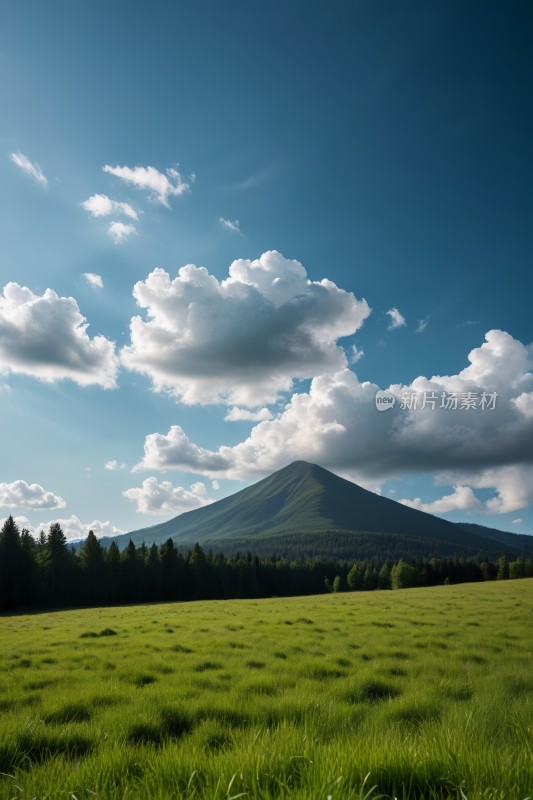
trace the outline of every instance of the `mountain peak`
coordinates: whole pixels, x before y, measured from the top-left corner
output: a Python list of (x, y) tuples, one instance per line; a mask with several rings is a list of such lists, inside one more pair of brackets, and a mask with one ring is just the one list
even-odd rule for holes
[(412, 544), (406, 550), (416, 551), (418, 541), (423, 539), (435, 548), (435, 555), (441, 550), (453, 548), (458, 552), (476, 552), (494, 549), (494, 542), (445, 520), (403, 505), (389, 498), (382, 497), (334, 474), (321, 466), (302, 460), (297, 460), (250, 486), (211, 504), (182, 514), (167, 522), (127, 534), (122, 537), (125, 545), (130, 537), (136, 543), (160, 543), (171, 537), (177, 542), (207, 544), (242, 540), (252, 550), (251, 543), (262, 538), (297, 535), (306, 537), (320, 535), (330, 539), (341, 533), (353, 535), (354, 549), (361, 533), (401, 537)]

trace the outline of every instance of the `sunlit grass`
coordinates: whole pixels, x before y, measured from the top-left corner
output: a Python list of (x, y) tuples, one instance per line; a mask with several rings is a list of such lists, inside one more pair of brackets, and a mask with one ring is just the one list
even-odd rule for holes
[(533, 580), (400, 591), (252, 601), (220, 601), (83, 610), (0, 617), (0, 798), (170, 798), (320, 798), (333, 800), (386, 797), (432, 799), (522, 800), (533, 795)]

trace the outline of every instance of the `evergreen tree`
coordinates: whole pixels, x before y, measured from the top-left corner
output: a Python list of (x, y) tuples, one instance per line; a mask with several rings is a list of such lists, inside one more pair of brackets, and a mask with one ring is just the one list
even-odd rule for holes
[(524, 577), (524, 562), (522, 558), (518, 558), (514, 561), (509, 563), (509, 579), (516, 579)]
[(394, 564), (391, 570), (391, 589), (397, 589), (408, 588), (416, 585), (416, 571), (413, 566), (407, 563), (403, 558), (398, 563)]
[(117, 544), (114, 540), (108, 549), (104, 551), (105, 557), (106, 570), (108, 578), (107, 587), (107, 596), (109, 601), (113, 603), (122, 602), (124, 594), (121, 571), (121, 555)]
[(145, 564), (146, 582), (145, 580), (146, 596), (152, 601), (158, 601), (162, 599), (162, 572), (161, 563), (159, 555), (159, 551), (155, 542), (149, 549)]
[(90, 530), (84, 544), (81, 549), (79, 556), (86, 581), (87, 593), (87, 599), (90, 604), (97, 604), (106, 601), (106, 589), (105, 560), (103, 548), (92, 530)]
[(509, 566), (507, 558), (505, 555), (501, 555), (498, 559), (497, 580), (509, 579)]
[(130, 539), (126, 548), (121, 557), (122, 575), (122, 582), (125, 602), (143, 602), (143, 588), (142, 584), (143, 570), (143, 563), (139, 556), (137, 549), (133, 541)]
[(347, 579), (348, 585), (350, 589), (355, 590), (362, 590), (364, 586), (364, 577), (366, 569), (364, 564), (355, 562), (353, 565), (348, 574)]
[(5, 610), (16, 607), (20, 603), (21, 595), (21, 590), (25, 577), (22, 573), (23, 558), (19, 528), (10, 514), (0, 532), (0, 609)]
[(377, 588), (377, 581), (378, 575), (376, 570), (369, 565), (366, 569), (364, 574), (363, 583), (363, 590), (368, 591), (373, 590)]
[(75, 593), (76, 578), (75, 574), (77, 565), (67, 546), (67, 540), (59, 523), (52, 523), (42, 549), (39, 553), (38, 558), (42, 566), (45, 590), (47, 601), (55, 605), (63, 605), (74, 599)]
[(391, 589), (390, 582), (390, 570), (386, 561), (381, 567), (379, 571), (378, 576), (377, 588), (381, 590), (387, 589)]
[(192, 551), (189, 552), (187, 561), (191, 569), (193, 585), (193, 596), (196, 598), (205, 598), (209, 593), (208, 568), (206, 555), (199, 543), (196, 543)]

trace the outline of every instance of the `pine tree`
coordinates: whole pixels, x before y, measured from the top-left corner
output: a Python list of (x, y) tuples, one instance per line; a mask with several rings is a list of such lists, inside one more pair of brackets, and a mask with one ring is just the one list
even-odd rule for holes
[(497, 580), (503, 580), (509, 578), (509, 566), (507, 558), (505, 555), (501, 555), (498, 559)]
[(4, 610), (16, 607), (20, 601), (20, 590), (24, 580), (22, 573), (22, 552), (19, 528), (10, 514), (0, 532), (0, 608)]
[(108, 578), (106, 594), (110, 602), (120, 602), (123, 598), (123, 591), (121, 571), (121, 555), (117, 544), (114, 540), (108, 549), (104, 551)]
[(408, 588), (416, 585), (416, 571), (413, 566), (407, 563), (403, 558), (398, 563), (394, 564), (391, 570), (391, 585), (392, 589)]
[(522, 558), (518, 558), (514, 561), (509, 563), (509, 579), (516, 579), (524, 577), (524, 562)]
[(146, 597), (152, 601), (158, 601), (162, 599), (162, 571), (158, 548), (155, 542), (149, 549), (145, 565), (146, 581)]
[(45, 541), (43, 552), (38, 554), (43, 569), (49, 602), (60, 605), (67, 603), (72, 600), (74, 594), (73, 590), (75, 582), (75, 567), (67, 544), (67, 540), (59, 523), (52, 523)]
[(89, 603), (102, 603), (105, 599), (105, 561), (103, 548), (91, 529), (82, 547), (79, 556), (86, 579)]
[(378, 576), (378, 584), (377, 582), (378, 589), (384, 590), (385, 589), (390, 589), (390, 570), (388, 564), (385, 562), (381, 567)]

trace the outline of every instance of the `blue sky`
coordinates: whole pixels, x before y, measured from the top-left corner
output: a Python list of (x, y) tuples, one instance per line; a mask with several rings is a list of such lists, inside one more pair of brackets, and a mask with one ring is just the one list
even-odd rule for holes
[[(375, 490), (454, 520), (467, 520), (521, 532), (533, 533), (533, 334), (531, 325), (532, 241), (531, 6), (527, 3), (246, 3), (36, 2), (5, 0), (0, 7), (0, 279), (0, 392), (3, 457), (0, 473), (0, 516), (12, 512), (33, 527), (60, 518), (70, 536), (141, 528), (226, 495), (297, 458), (314, 461)], [(378, 388), (396, 397), (394, 408), (379, 414), (374, 403)], [(498, 396), (493, 410), (479, 407), (483, 393)], [(442, 395), (458, 397), (458, 408), (441, 409)], [(461, 396), (474, 394), (477, 408), (461, 408)], [(418, 408), (402, 408), (416, 393)], [(439, 396), (434, 410), (428, 393)]]

